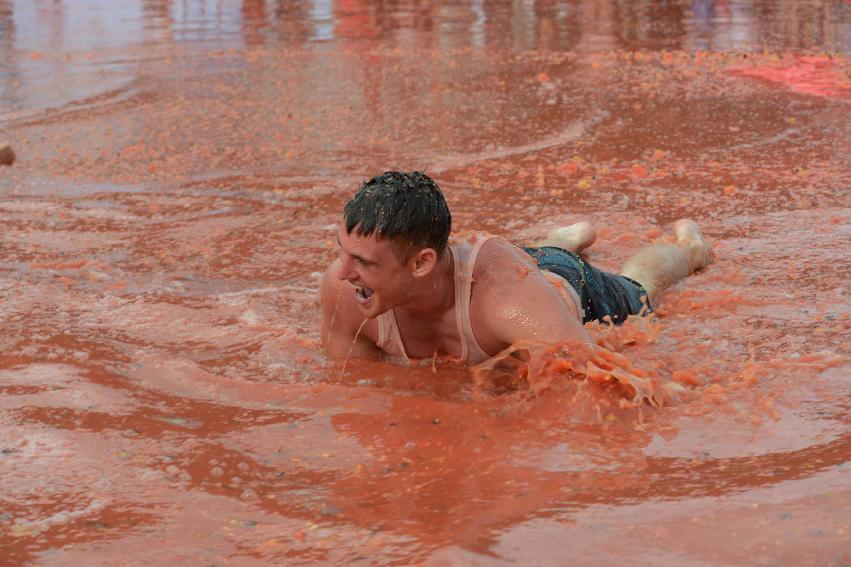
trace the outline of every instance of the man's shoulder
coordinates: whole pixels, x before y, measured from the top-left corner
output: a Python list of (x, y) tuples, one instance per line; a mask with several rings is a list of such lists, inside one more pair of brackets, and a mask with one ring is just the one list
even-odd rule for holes
[(566, 296), (554, 285), (538, 267), (533, 257), (526, 251), (500, 238), (488, 241), (481, 249), (473, 275), (473, 286), (470, 301), (471, 322), (475, 334), (485, 352), (496, 352), (518, 339), (532, 339), (556, 342), (566, 338), (584, 337), (581, 323), (576, 314), (575, 300)]
[(486, 235), (480, 238), (485, 239), (480, 248), (473, 270), (474, 281), (481, 283), (487, 282), (493, 284), (509, 282), (525, 276), (533, 269), (537, 269), (537, 265), (532, 257), (521, 248), (500, 237), (491, 235)]
[(330, 324), (331, 320), (349, 331), (360, 329), (361, 334), (376, 341), (378, 324), (376, 319), (368, 320), (365, 325), (361, 328), (364, 321), (363, 315), (357, 305), (353, 288), (338, 277), (341, 261), (337, 259), (329, 265), (323, 275), (320, 287), (320, 305), (325, 318)]
[(323, 306), (332, 299), (337, 300), (341, 286), (341, 280), (336, 276), (339, 272), (341, 262), (340, 259), (336, 259), (328, 266), (322, 276), (320, 284), (320, 300)]
[(517, 303), (523, 301), (522, 295), (528, 279), (537, 277), (538, 268), (533, 258), (520, 248), (500, 237), (491, 237), (481, 246), (472, 271), (472, 281), (470, 302), (472, 316), (479, 321), (486, 321), (502, 317), (506, 311), (512, 311)]
[(529, 307), (533, 302), (553, 306), (559, 309), (566, 305), (574, 311), (576, 300), (571, 296), (567, 297), (545, 272), (541, 271), (534, 257), (523, 249), (498, 236), (487, 241), (482, 247), (475, 262), (471, 298), (472, 308), (489, 317), (496, 316), (514, 311), (520, 306)]

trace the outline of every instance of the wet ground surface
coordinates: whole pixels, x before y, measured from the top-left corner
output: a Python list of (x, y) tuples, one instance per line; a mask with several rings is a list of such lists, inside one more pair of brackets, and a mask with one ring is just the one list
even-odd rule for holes
[[(851, 384), (849, 275), (850, 5), (846, 2), (449, 2), (363, 2), (0, 0), (0, 141), (10, 141), (19, 159), (0, 175), (0, 563), (52, 565), (342, 563), (385, 564), (634, 564), (849, 565), (851, 559)], [(458, 234), (483, 229), (525, 244), (557, 226), (588, 218), (600, 229), (589, 259), (612, 271), (634, 251), (665, 235), (658, 227), (687, 214), (700, 223), (718, 251), (719, 261), (662, 296), (656, 319), (591, 331), (600, 343), (660, 384), (679, 383), (687, 392), (662, 408), (622, 406), (619, 395), (566, 372), (534, 395), (484, 393), (465, 370), (350, 361), (344, 369), (325, 360), (318, 345), (318, 275), (335, 256), (334, 225), (357, 183), (387, 169), (427, 169), (447, 194)]]

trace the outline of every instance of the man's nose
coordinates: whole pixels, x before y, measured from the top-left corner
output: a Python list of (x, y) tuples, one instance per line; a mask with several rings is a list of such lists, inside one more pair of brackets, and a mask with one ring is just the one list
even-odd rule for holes
[(341, 265), (338, 274), (339, 279), (344, 280), (354, 279), (353, 268), (353, 264), (352, 260), (343, 255), (341, 257)]

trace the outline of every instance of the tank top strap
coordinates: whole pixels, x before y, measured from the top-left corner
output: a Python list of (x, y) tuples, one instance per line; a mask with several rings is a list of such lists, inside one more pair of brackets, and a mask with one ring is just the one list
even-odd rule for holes
[(477, 234), (465, 243), (452, 248), (454, 263), (456, 322), (461, 340), (461, 352), (460, 361), (465, 362), (471, 361), (478, 362), (489, 358), (488, 354), (483, 351), (476, 339), (472, 328), (470, 306), (474, 270), (477, 257), (484, 244), (497, 237), (489, 234)]
[(403, 344), (394, 311), (391, 309), (377, 316), (378, 328), (378, 339), (377, 346), (386, 353), (392, 356), (400, 357), (407, 361), (410, 361)]

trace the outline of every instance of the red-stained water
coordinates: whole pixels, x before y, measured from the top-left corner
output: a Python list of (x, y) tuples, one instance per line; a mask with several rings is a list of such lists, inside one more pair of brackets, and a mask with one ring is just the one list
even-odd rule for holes
[[(0, 142), (11, 142), (19, 161), (0, 172), (0, 565), (476, 564), (847, 565), (851, 560), (851, 435), (849, 122), (848, 2), (508, 2), (212, 1), (0, 0)], [(589, 218), (599, 229), (589, 260), (612, 271), (641, 246), (667, 237), (659, 228), (684, 215), (697, 219), (717, 249), (718, 262), (662, 295), (654, 317), (615, 328), (590, 328), (598, 347), (541, 368), (524, 368), (524, 344), (485, 375), (443, 364), (406, 367), (352, 360), (345, 367), (325, 361), (318, 343), (317, 290), (321, 271), (335, 257), (334, 224), (359, 181), (388, 169), (425, 169), (442, 185), (452, 209), (457, 235), (482, 229), (527, 244), (556, 226)]]

